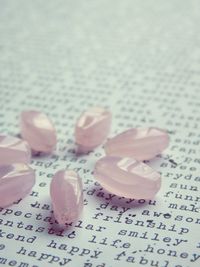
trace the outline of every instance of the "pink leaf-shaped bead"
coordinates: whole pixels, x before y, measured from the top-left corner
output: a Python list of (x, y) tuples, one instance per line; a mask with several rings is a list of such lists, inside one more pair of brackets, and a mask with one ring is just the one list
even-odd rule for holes
[(35, 171), (27, 165), (22, 163), (17, 163), (15, 164), (5, 165), (1, 165), (0, 168), (0, 207), (5, 207), (10, 205), (14, 202), (26, 196), (30, 191), (34, 185), (35, 183)]
[(169, 137), (166, 131), (162, 130), (162, 129), (150, 127), (151, 128), (136, 128), (130, 129), (112, 138), (107, 141), (104, 147), (106, 155), (112, 156), (127, 157), (131, 157), (137, 160), (148, 160), (153, 158), (157, 155), (161, 153), (165, 149), (166, 149), (169, 144)]
[(83, 208), (83, 198), (82, 183), (80, 178), (74, 171), (68, 170), (69, 171), (63, 170), (59, 170), (54, 176), (51, 182), (50, 188), (50, 192), (53, 208), (55, 218), (60, 225), (68, 224), (75, 221), (79, 216)]
[(14, 137), (10, 136), (0, 135), (0, 165), (3, 164), (22, 163), (30, 163), (31, 156), (31, 152), (30, 147), (27, 142), (21, 139)]
[(78, 146), (78, 153), (86, 153), (92, 150), (96, 147), (100, 145), (106, 138), (109, 132), (111, 124), (111, 115), (110, 111), (98, 107), (91, 108), (83, 113), (78, 120), (76, 124), (75, 133), (75, 137), (76, 143)]
[(147, 165), (141, 162), (139, 162), (131, 158), (124, 158), (116, 157), (106, 156), (97, 161), (95, 167), (94, 176), (101, 185), (107, 190), (112, 193), (122, 197), (138, 199), (149, 199), (153, 198), (160, 188), (161, 184), (161, 179), (160, 174)]
[(55, 128), (50, 120), (46, 115), (46, 114), (36, 111), (23, 111), (21, 114), (20, 122), (21, 134), (23, 138), (24, 139), (28, 142), (33, 151), (38, 152), (50, 153), (56, 147), (56, 143), (57, 141)]

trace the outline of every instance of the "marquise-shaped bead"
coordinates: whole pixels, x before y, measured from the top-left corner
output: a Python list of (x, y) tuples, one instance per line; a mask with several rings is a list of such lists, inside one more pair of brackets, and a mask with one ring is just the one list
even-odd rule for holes
[(36, 111), (23, 111), (21, 114), (20, 122), (21, 134), (23, 138), (24, 139), (28, 142), (31, 148), (34, 152), (39, 152), (50, 153), (56, 146), (57, 139), (56, 136), (56, 131), (52, 123), (46, 114)]
[(35, 171), (27, 165), (22, 163), (15, 163), (17, 164), (1, 165), (0, 166), (0, 207), (6, 207), (12, 204), (16, 201), (26, 196), (30, 191), (34, 185), (35, 183)]
[(169, 144), (169, 137), (166, 131), (158, 128), (151, 127), (149, 128), (136, 128), (130, 129), (108, 140), (104, 146), (104, 148), (106, 155), (113, 156), (127, 157), (131, 157), (137, 160), (148, 160), (153, 158), (157, 155), (161, 153), (165, 149), (166, 149)]
[(60, 225), (64, 225), (76, 221), (80, 214), (83, 208), (83, 198), (82, 183), (80, 178), (74, 171), (70, 170), (66, 171), (67, 170), (59, 170), (54, 176), (51, 182), (50, 188), (50, 192), (53, 208), (55, 218)]
[(96, 147), (100, 145), (106, 138), (110, 130), (111, 124), (111, 116), (112, 118), (110, 111), (97, 107), (93, 107), (95, 108), (91, 108), (83, 113), (78, 120), (76, 124), (75, 131), (75, 137), (76, 143), (78, 146), (78, 153), (86, 153), (92, 150)]
[(0, 165), (4, 164), (21, 163), (30, 163), (31, 157), (31, 151), (30, 147), (27, 142), (19, 138), (10, 136), (2, 135), (0, 135)]
[(101, 185), (103, 187), (110, 192), (119, 196), (128, 198), (139, 199), (152, 199), (160, 188), (161, 184), (161, 179), (160, 174), (147, 165), (141, 162), (139, 162), (131, 158), (125, 158), (106, 156), (97, 161), (95, 167), (94, 176)]

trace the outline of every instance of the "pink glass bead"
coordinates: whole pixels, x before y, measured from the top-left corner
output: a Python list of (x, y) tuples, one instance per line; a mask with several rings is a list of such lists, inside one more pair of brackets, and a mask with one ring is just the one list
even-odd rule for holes
[(22, 137), (28, 142), (30, 146), (33, 151), (38, 152), (50, 153), (56, 146), (57, 139), (56, 138), (56, 132), (54, 127), (52, 123), (46, 115), (46, 114), (36, 111), (23, 111), (21, 114), (20, 122), (21, 132)]
[(54, 176), (51, 182), (50, 189), (50, 193), (52, 201), (53, 209), (55, 218), (60, 225), (68, 224), (75, 221), (79, 216), (83, 208), (83, 198), (82, 183), (80, 178), (74, 171), (68, 170), (69, 171), (63, 170), (59, 170)]
[(10, 136), (0, 135), (0, 165), (4, 164), (21, 163), (30, 163), (31, 155), (31, 151), (29, 146), (27, 142), (21, 139), (14, 137)]
[(127, 157), (131, 157), (137, 160), (148, 160), (153, 158), (157, 155), (161, 153), (165, 149), (166, 149), (169, 144), (169, 137), (166, 131), (162, 130), (162, 129), (150, 127), (151, 128), (134, 128), (126, 131), (112, 138), (107, 141), (104, 147), (106, 155), (113, 156)]
[(141, 162), (139, 162), (131, 158), (125, 158), (106, 156), (97, 161), (95, 167), (94, 176), (101, 185), (103, 187), (110, 192), (119, 196), (128, 198), (139, 199), (152, 199), (160, 188), (161, 184), (161, 179), (160, 174), (147, 165)]
[(12, 204), (16, 201), (26, 196), (30, 191), (34, 185), (35, 183), (35, 171), (27, 165), (22, 163), (17, 163), (15, 164), (5, 165), (1, 165), (0, 168), (0, 207), (6, 207)]
[(92, 108), (91, 108), (83, 113), (78, 120), (76, 125), (75, 132), (75, 137), (76, 143), (78, 146), (78, 153), (86, 153), (92, 150), (96, 147), (100, 145), (106, 138), (109, 132), (111, 124), (111, 116), (112, 118), (110, 111), (108, 111), (102, 108), (96, 107)]

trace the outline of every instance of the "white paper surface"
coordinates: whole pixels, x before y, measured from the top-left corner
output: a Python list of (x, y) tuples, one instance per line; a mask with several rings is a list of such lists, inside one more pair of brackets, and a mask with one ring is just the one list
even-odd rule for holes
[[(22, 110), (29, 109), (40, 110), (48, 114), (53, 121), (58, 132), (58, 148), (51, 156), (33, 158), (31, 166), (36, 169), (37, 181), (32, 193), (19, 203), (0, 211), (0, 265), (7, 266), (34, 267), (38, 266), (101, 267), (123, 266), (194, 267), (200, 266), (199, 201), (200, 167), (200, 43), (199, 33), (200, 25), (200, 1), (136, 1), (102, 0), (98, 1), (0, 1), (0, 131), (6, 134), (19, 135), (19, 115)], [(92, 173), (96, 161), (105, 154), (101, 146), (88, 156), (76, 157), (73, 132), (76, 120), (82, 111), (91, 106), (101, 106), (109, 108), (113, 114), (112, 130), (110, 137), (131, 127), (157, 126), (168, 130), (171, 140), (169, 148), (161, 155), (147, 163), (162, 173), (162, 188), (153, 201), (122, 199), (108, 193), (95, 182)], [(56, 231), (53, 222), (49, 191), (49, 186), (53, 173), (62, 168), (76, 169), (83, 180), (85, 205), (81, 218), (64, 232)]]

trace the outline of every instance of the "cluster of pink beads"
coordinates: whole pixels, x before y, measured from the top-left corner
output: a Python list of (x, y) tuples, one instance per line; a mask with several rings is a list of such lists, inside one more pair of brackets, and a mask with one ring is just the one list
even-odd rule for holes
[[(94, 175), (99, 183), (107, 190), (114, 194), (123, 197), (139, 199), (152, 199), (161, 187), (161, 179), (160, 174), (144, 163), (142, 161), (151, 159), (162, 152), (169, 144), (169, 137), (166, 131), (156, 128), (150, 128), (133, 128), (122, 133), (108, 140), (104, 145), (106, 156), (97, 161), (95, 166)], [(36, 154), (40, 152), (46, 153), (50, 153), (55, 149), (57, 141), (56, 135), (56, 131), (52, 123), (45, 114), (37, 111), (25, 111), (21, 113), (20, 122), (21, 139), (15, 137), (0, 135), (0, 206), (5, 207), (11, 204), (27, 195), (35, 183), (35, 172), (29, 165), (31, 158), (31, 153)], [(83, 197), (82, 182), (77, 173), (72, 170), (59, 170), (54, 176), (51, 182), (50, 188), (50, 192), (55, 218), (60, 225), (68, 224), (76, 220), (83, 208)], [(102, 108), (90, 108), (89, 110), (82, 113), (76, 124), (75, 131), (75, 141), (77, 145), (77, 154), (87, 153), (103, 143), (110, 131), (112, 117), (109, 111)]]

